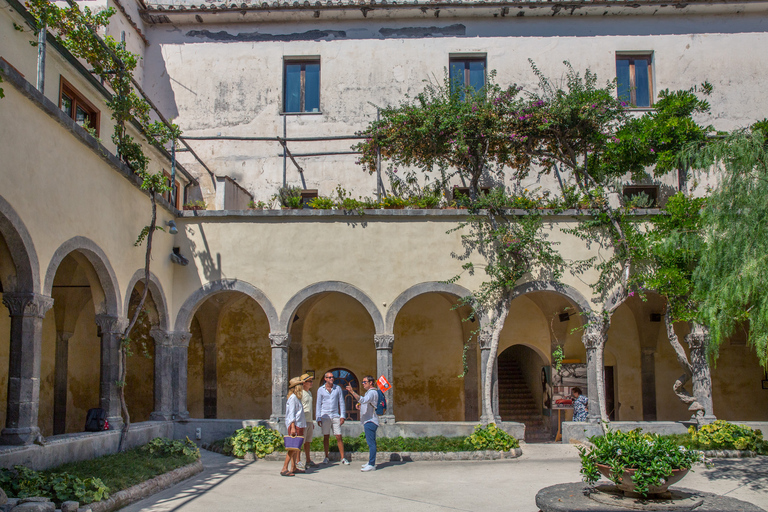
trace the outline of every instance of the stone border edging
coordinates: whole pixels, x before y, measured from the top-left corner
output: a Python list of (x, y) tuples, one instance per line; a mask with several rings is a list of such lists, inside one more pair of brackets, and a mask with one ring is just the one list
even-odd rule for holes
[(166, 489), (203, 471), (203, 465), (200, 459), (195, 462), (178, 468), (113, 494), (108, 499), (81, 506), (81, 510), (91, 510), (91, 512), (110, 512), (114, 511)]
[(701, 450), (697, 450), (703, 453), (706, 458), (748, 458), (757, 457), (758, 455), (756, 452), (748, 450), (707, 450), (703, 451)]
[[(482, 451), (432, 452), (378, 452), (376, 459), (377, 463), (393, 462), (438, 461), (497, 460), (519, 458), (522, 454), (522, 449), (518, 447), (509, 451), (500, 451), (486, 450)], [(274, 452), (260, 459), (249, 453), (243, 460), (254, 461), (262, 460), (269, 461), (282, 461), (285, 457), (285, 452)], [(351, 461), (368, 461), (368, 452), (349, 452), (346, 457)], [(324, 452), (311, 452), (311, 459), (318, 463), (324, 459)], [(329, 459), (333, 462), (338, 462), (340, 457), (338, 452), (330, 452)], [(212, 447), (203, 447), (211, 452), (222, 453)]]

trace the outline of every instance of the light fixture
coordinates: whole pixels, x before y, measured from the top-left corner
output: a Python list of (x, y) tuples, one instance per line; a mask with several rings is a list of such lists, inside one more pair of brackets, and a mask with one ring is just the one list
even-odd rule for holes
[(172, 236), (178, 233), (178, 229), (174, 220), (170, 220), (166, 223), (169, 228), (169, 232)]
[(180, 254), (180, 247), (174, 247), (172, 252), (170, 256), (171, 261), (182, 266), (188, 266), (189, 260)]

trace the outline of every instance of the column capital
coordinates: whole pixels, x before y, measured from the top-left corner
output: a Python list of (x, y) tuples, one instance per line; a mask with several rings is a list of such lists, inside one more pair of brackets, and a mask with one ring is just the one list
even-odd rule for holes
[(492, 337), (492, 333), (487, 331), (483, 331), (477, 334), (477, 339), (481, 350), (490, 350), (491, 348)]
[(177, 331), (168, 333), (172, 336), (172, 343), (174, 347), (180, 347), (187, 348), (191, 339), (192, 334), (189, 332)]
[(269, 334), (271, 348), (289, 348), (291, 343), (291, 335), (288, 333), (274, 332)]
[(644, 356), (651, 356), (655, 355), (656, 351), (656, 349), (651, 347), (643, 347), (641, 350), (641, 354)]
[(156, 328), (152, 328), (149, 334), (153, 339), (156, 346), (163, 346), (168, 347), (173, 346), (173, 333), (162, 329)]
[(594, 349), (604, 343), (605, 336), (602, 329), (600, 327), (593, 325), (587, 325), (584, 330), (582, 337), (582, 342), (587, 350)]
[(43, 318), (47, 312), (53, 305), (54, 298), (35, 293), (13, 292), (7, 292), (3, 294), (2, 301), (9, 311), (11, 316), (29, 316)]
[(122, 335), (127, 325), (127, 319), (112, 315), (104, 314), (97, 314), (95, 317), (95, 321), (102, 334), (117, 334)]
[(57, 339), (61, 341), (66, 342), (72, 337), (74, 333), (73, 332), (63, 331), (57, 331)]
[(374, 334), (374, 341), (376, 350), (385, 350), (390, 351), (393, 349), (394, 339), (394, 334)]

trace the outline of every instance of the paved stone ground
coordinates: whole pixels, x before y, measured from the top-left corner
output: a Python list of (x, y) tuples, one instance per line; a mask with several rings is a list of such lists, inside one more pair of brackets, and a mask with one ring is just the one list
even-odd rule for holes
[[(535, 495), (541, 488), (556, 484), (580, 481), (578, 453), (573, 446), (559, 444), (523, 445), (523, 456), (513, 460), (444, 462), (403, 462), (382, 464), (376, 472), (360, 473), (360, 462), (345, 467), (336, 463), (290, 478), (279, 476), (282, 463), (269, 461), (245, 462), (209, 452), (203, 450), (204, 471), (195, 477), (124, 509), (128, 512), (147, 510), (157, 512), (200, 512), (254, 510), (294, 510), (317, 507), (334, 511), (393, 511), (410, 510), (427, 511), (450, 510), (472, 511), (509, 510), (524, 512), (536, 512)], [(729, 496), (749, 502), (768, 510), (768, 456), (751, 459), (716, 460), (713, 470), (700, 468), (686, 477), (680, 486)]]

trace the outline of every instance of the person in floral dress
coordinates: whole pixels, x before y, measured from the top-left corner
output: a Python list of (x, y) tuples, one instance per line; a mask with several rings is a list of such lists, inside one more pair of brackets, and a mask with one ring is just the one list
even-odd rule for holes
[(573, 402), (573, 411), (574, 409), (573, 421), (578, 422), (586, 422), (588, 415), (588, 398), (583, 395), (581, 388), (577, 387), (572, 388)]

